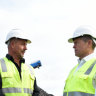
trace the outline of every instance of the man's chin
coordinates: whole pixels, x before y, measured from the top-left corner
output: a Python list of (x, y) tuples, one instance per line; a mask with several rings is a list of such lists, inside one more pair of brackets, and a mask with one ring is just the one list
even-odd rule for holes
[(74, 55), (78, 57), (78, 55), (76, 54)]
[(23, 58), (25, 56), (23, 55), (20, 57)]
[(20, 58), (21, 59), (25, 56), (23, 55), (21, 55)]

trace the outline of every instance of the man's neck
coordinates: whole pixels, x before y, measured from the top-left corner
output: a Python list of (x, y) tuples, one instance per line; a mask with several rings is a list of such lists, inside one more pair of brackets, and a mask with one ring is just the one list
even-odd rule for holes
[(85, 55), (79, 58), (79, 60), (81, 60), (86, 57), (94, 53), (94, 51), (91, 51), (89, 52)]
[(15, 62), (16, 62), (19, 67), (20, 65), (20, 58), (17, 57), (17, 56), (10, 54), (9, 55), (13, 57), (14, 61)]

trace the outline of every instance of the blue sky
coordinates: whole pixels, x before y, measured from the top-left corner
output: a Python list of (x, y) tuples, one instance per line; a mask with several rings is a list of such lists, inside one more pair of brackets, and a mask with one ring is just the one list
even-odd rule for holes
[(77, 64), (77, 57), (75, 57), (73, 48), (73, 44), (68, 43), (67, 41), (72, 35), (74, 31), (78, 26), (83, 25), (90, 25), (94, 27), (96, 27), (96, 16), (95, 12), (96, 8), (96, 4), (95, 0), (0, 0), (0, 32), (1, 36), (0, 41), (0, 56), (1, 58), (5, 56), (7, 52), (7, 47), (4, 43), (6, 38), (7, 33), (12, 29), (15, 28), (20, 28), (26, 31), (32, 41), (32, 44), (28, 45), (28, 49), (26, 53), (25, 54), (26, 64), (29, 64), (37, 60), (41, 60), (42, 66), (40, 69), (35, 69), (35, 72), (37, 80), (37, 84), (46, 91), (55, 95), (56, 96), (62, 96), (64, 87), (65, 81), (70, 70), (72, 68)]

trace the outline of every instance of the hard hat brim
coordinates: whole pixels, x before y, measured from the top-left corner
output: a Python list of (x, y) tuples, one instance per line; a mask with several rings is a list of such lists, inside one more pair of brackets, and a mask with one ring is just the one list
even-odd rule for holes
[(73, 43), (73, 38), (71, 38), (69, 39), (68, 40), (69, 43)]
[[(30, 40), (25, 39), (23, 40), (27, 40), (27, 44), (29, 44), (33, 42)], [(5, 41), (5, 45), (6, 44), (10, 41), (11, 37), (9, 40)], [(21, 37), (20, 39), (22, 39)]]
[(79, 35), (81, 36), (77, 36), (73, 38), (69, 38), (68, 41), (69, 43), (73, 43), (74, 42), (73, 39), (83, 36), (84, 35)]
[(32, 41), (28, 40), (27, 41), (28, 44), (32, 43)]

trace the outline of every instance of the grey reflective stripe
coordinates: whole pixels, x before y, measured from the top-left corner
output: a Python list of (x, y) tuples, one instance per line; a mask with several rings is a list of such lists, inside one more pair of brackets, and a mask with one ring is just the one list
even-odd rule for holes
[(93, 68), (96, 63), (96, 60), (92, 65), (92, 66), (88, 68), (88, 70), (83, 74), (89, 75)]
[(32, 94), (33, 93), (32, 89), (26, 88), (24, 88), (24, 93), (27, 93)]
[[(95, 94), (92, 94), (80, 92), (68, 92), (68, 96), (95, 96)], [(63, 96), (67, 96), (67, 92), (64, 92)]]
[(1, 64), (2, 72), (7, 72), (7, 69), (4, 59), (0, 59)]
[[(22, 92), (21, 88), (2, 88), (1, 90), (0, 88), (0, 93), (22, 93)], [(24, 88), (24, 93), (32, 94), (33, 93), (32, 89), (26, 88)]]
[(1, 89), (0, 90), (0, 94), (1, 92), (4, 93), (21, 93), (21, 91), (22, 93), (21, 88), (3, 88)]
[(64, 91), (63, 96), (67, 96), (67, 92), (65, 92)]
[(33, 93), (32, 89), (26, 88), (24, 88), (24, 93), (27, 93), (32, 94)]

